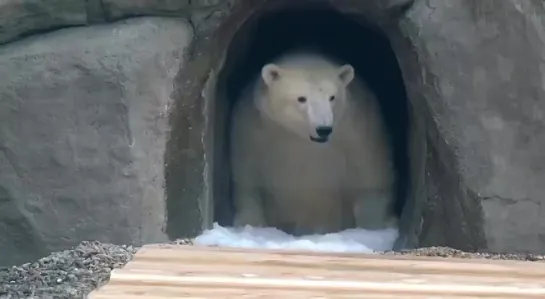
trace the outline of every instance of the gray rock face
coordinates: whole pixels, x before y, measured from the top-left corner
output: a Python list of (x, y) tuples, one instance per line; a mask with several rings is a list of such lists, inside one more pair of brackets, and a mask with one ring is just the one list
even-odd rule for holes
[(430, 1), (417, 1), (399, 26), (411, 45), (413, 53), (401, 53), (402, 41), (397, 44), (407, 81), (416, 105), (423, 97), (432, 117), (427, 127), (438, 127), (428, 132), (427, 195), (421, 239), (421, 245), (442, 243), (460, 248), (488, 250), (502, 252), (522, 252), (543, 253), (545, 249), (545, 199), (545, 52), (545, 7), (536, 1), (463, 1), (447, 2), (434, 0)]
[(70, 26), (83, 25), (87, 23), (86, 0), (4, 0), (0, 2), (0, 44), (14, 39), (23, 34), (27, 34), (36, 31), (43, 31), (57, 28)]
[(22, 263), (77, 244), (80, 240), (99, 240), (112, 243), (137, 244), (167, 240), (163, 231), (165, 220), (164, 185), (164, 156), (168, 127), (168, 111), (174, 78), (181, 63), (184, 49), (191, 43), (193, 35), (190, 25), (181, 19), (139, 18), (112, 24), (61, 30), (0, 47), (0, 174), (0, 265)]
[(121, 17), (145, 15), (162, 14), (160, 15), (169, 14), (178, 14), (186, 11), (190, 4), (191, 0), (102, 0), (102, 4), (109, 19), (117, 19)]
[(43, 33), (62, 28), (108, 22), (130, 17), (153, 16), (178, 17), (190, 19), (192, 23), (205, 28), (212, 27), (217, 13), (228, 11), (228, 7), (234, 0), (225, 1), (221, 0), (91, 0), (1, 0), (0, 5), (0, 44), (14, 41), (21, 37), (30, 35)]
[(198, 24), (210, 27), (211, 19), (215, 18), (214, 13), (229, 11), (225, 7), (230, 5), (233, 0), (176, 0), (90, 0), (95, 8), (99, 7), (105, 19), (110, 20), (118, 20), (116, 19), (138, 16), (173, 16), (190, 18), (193, 25)]

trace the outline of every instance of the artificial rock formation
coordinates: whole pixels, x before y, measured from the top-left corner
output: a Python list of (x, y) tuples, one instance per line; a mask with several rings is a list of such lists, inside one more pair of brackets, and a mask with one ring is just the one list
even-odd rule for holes
[(174, 78), (183, 61), (183, 52), (192, 40), (192, 30), (186, 21), (148, 17), (83, 28), (65, 29), (8, 44), (0, 49), (0, 184), (0, 264), (21, 262), (73, 246), (75, 241), (92, 239), (120, 243), (162, 242), (167, 239), (164, 233), (164, 166), (163, 159), (168, 132), (168, 111)]
[[(212, 222), (211, 209), (212, 136), (215, 83), (233, 36), (247, 19), (265, 9), (281, 9), (296, 2), (279, 0), (170, 1), (160, 0), (45, 1), (7, 0), (0, 5), (0, 129), (0, 265), (19, 263), (77, 244), (80, 240), (93, 239), (110, 242), (139, 244), (195, 235)], [(545, 194), (544, 117), (545, 27), (544, 6), (531, 1), (453, 1), (425, 0), (357, 1), (330, 1), (340, 11), (375, 24), (388, 35), (400, 64), (410, 101), (412, 121), (412, 190), (402, 219), (404, 236), (399, 244), (410, 246), (445, 245), (468, 250), (545, 252), (545, 209), (541, 209)], [(321, 1), (297, 1), (298, 6)]]
[(465, 249), (476, 249), (505, 252), (524, 252), (543, 253), (545, 249), (545, 210), (540, 207), (545, 204), (545, 157), (543, 149), (545, 145), (545, 103), (541, 100), (545, 95), (545, 68), (543, 63), (545, 56), (545, 9), (542, 4), (530, 1), (469, 1), (445, 2), (434, 0), (416, 2), (399, 24), (401, 34), (406, 40), (396, 40), (394, 48), (398, 54), (416, 113), (422, 112), (417, 107), (426, 105), (429, 109), (427, 129), (426, 196), (420, 246), (441, 243)]

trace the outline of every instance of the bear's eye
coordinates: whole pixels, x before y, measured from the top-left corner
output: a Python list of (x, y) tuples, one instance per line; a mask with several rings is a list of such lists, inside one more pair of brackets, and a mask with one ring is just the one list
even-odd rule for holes
[(331, 96), (329, 99), (330, 102), (331, 100), (331, 102), (335, 100), (335, 96)]
[(303, 103), (305, 103), (307, 101), (306, 97), (298, 97), (298, 102)]

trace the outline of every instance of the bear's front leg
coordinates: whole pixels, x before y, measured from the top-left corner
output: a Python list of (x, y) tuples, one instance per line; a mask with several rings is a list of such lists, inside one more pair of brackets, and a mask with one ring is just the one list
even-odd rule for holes
[(263, 208), (263, 203), (262, 198), (259, 197), (259, 193), (253, 188), (249, 186), (235, 185), (234, 195), (235, 211), (234, 223), (232, 224), (236, 227), (243, 227), (247, 225), (254, 227), (266, 227), (267, 225)]
[(360, 190), (353, 198), (353, 204), (352, 204), (354, 220), (357, 228), (369, 229), (372, 230), (397, 227), (397, 218), (394, 214), (392, 209), (393, 195), (390, 190)]

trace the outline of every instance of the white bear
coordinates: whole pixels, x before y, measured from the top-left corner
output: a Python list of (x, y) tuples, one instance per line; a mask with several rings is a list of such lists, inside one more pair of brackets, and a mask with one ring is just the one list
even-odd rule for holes
[(394, 174), (390, 147), (376, 97), (361, 80), (357, 78), (351, 65), (342, 65), (318, 52), (289, 52), (272, 63), (263, 66), (260, 77), (250, 84), (236, 103), (233, 111), (230, 139), (230, 147), (235, 213), (234, 226), (275, 227), (296, 235), (335, 232), (350, 228), (378, 229), (397, 226), (397, 218), (393, 215), (392, 204), (394, 193)]

